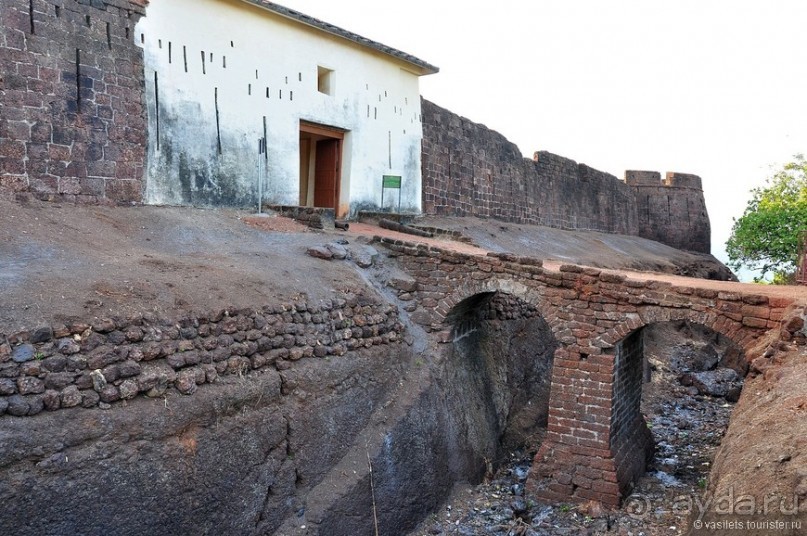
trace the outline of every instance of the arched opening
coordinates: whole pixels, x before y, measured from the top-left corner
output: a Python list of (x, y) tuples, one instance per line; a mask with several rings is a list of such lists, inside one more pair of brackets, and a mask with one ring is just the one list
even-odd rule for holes
[(488, 472), (502, 460), (520, 456), (527, 467), (545, 431), (547, 420), (553, 357), (557, 344), (549, 326), (535, 306), (511, 294), (495, 291), (478, 293), (455, 305), (445, 319), (451, 327), (452, 342), (447, 355), (450, 388), (454, 388), (462, 408), (464, 432), (484, 455)]
[[(702, 493), (707, 484), (712, 462), (728, 425), (733, 404), (737, 401), (748, 366), (741, 348), (731, 340), (707, 327), (686, 321), (672, 321), (650, 324), (628, 335), (617, 345), (615, 353), (610, 445), (615, 458), (618, 479), (623, 497), (633, 496), (649, 500), (664, 507), (655, 512), (655, 522), (672, 526), (686, 521), (686, 513), (675, 510), (676, 499), (685, 496), (693, 497)], [(635, 501), (627, 500), (624, 504), (629, 508), (636, 506)]]

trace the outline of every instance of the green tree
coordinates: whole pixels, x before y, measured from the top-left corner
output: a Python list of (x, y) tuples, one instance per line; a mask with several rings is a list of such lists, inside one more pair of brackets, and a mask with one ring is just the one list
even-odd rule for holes
[(775, 282), (784, 282), (794, 271), (798, 264), (798, 257), (807, 227), (807, 160), (800, 153), (767, 180), (765, 186), (751, 191), (753, 195), (742, 216), (734, 221), (731, 235), (726, 245), (730, 266), (735, 269), (745, 267), (762, 272), (762, 278), (769, 273), (773, 274)]

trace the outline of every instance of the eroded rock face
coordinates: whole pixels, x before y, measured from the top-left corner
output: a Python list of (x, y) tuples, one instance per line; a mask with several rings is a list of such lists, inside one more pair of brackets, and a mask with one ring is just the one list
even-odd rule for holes
[[(510, 296), (498, 295), (476, 302), (462, 318), (457, 318), (450, 337), (436, 347), (437, 360), (414, 366), (401, 397), (406, 403), (399, 420), (389, 419), (394, 425), (378, 431), (382, 438), (380, 446), (352, 458), (345, 469), (359, 468), (353, 486), (323, 509), (309, 508), (302, 519), (284, 525), (279, 533), (286, 534), (305, 523), (309, 535), (346, 536), (374, 533), (373, 510), (375, 506), (380, 534), (404, 534), (441, 503), (457, 481), (477, 483), (482, 480), (490, 463), (495, 463), (504, 449), (521, 442), (538, 427), (545, 426), (552, 358), (556, 344), (545, 323), (528, 304)], [(368, 469), (368, 461), (373, 465), (372, 477)]]
[[(358, 351), (334, 360), (307, 359), (284, 373), (269, 369), (248, 378), (226, 377), (187, 398), (174, 393), (159, 399), (136, 398), (109, 410), (75, 408), (26, 418), (4, 417), (0, 433), (0, 500), (5, 506), (0, 512), (0, 532), (7, 534), (271, 534), (286, 517), (303, 508), (305, 494), (350, 447), (374, 410), (400, 375), (401, 347), (383, 351)], [(78, 401), (66, 398), (66, 406), (73, 406)]]

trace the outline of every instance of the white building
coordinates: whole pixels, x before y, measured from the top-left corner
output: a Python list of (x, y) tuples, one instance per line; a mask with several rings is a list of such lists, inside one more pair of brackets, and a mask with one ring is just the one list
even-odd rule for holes
[[(256, 206), (259, 186), (265, 203), (333, 208), (340, 218), (361, 209), (378, 209), (381, 204), (383, 175), (401, 176), (401, 210), (421, 211), (421, 138), (419, 76), (438, 72), (437, 68), (417, 58), (287, 8), (261, 0), (152, 0), (133, 35), (144, 49), (149, 135), (145, 200), (154, 204), (172, 204)], [(398, 208), (399, 190), (385, 189), (383, 206)], [(260, 140), (266, 138), (266, 151), (262, 153)]]

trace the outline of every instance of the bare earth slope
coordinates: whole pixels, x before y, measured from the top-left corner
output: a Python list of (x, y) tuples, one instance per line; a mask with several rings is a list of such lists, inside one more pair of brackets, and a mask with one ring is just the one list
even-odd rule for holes
[(274, 218), (283, 229), (297, 232), (267, 232), (246, 225), (241, 218), (247, 214), (229, 210), (208, 210), (160, 207), (138, 207), (124, 208), (63, 206), (48, 204), (24, 206), (0, 201), (0, 333), (32, 328), (71, 316), (83, 317), (125, 315), (139, 310), (171, 315), (182, 311), (281, 302), (306, 295), (314, 300), (326, 297), (334, 289), (348, 289), (353, 285), (364, 284), (348, 264), (326, 263), (304, 255), (305, 247), (321, 244), (324, 238), (284, 218)]
[(661, 243), (637, 237), (591, 231), (583, 232), (508, 223), (476, 218), (449, 218), (427, 217), (422, 220), (423, 224), (440, 228), (458, 231), (484, 249), (497, 252), (505, 251), (535, 256), (548, 260), (605, 268), (664, 272), (687, 276), (714, 279), (735, 279), (730, 271), (710, 255), (681, 251)]

